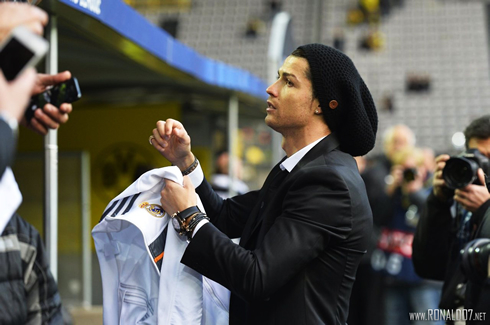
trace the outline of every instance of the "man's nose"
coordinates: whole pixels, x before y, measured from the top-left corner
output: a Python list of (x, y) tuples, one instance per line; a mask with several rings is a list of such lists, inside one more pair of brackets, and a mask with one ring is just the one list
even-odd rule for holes
[(277, 97), (277, 88), (275, 87), (277, 82), (277, 81), (272, 84), (266, 89), (266, 93), (270, 95), (270, 96)]

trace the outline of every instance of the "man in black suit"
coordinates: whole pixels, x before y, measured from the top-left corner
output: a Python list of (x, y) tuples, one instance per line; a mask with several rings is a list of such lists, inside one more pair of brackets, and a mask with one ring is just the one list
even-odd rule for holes
[[(349, 299), (358, 264), (367, 247), (372, 225), (372, 217), (364, 185), (352, 156), (363, 155), (373, 148), (377, 126), (377, 115), (371, 95), (350, 59), (335, 49), (319, 44), (309, 44), (298, 48), (285, 61), (278, 73), (278, 80), (266, 89), (269, 97), (265, 124), (283, 135), (282, 147), (288, 156), (273, 168), (261, 190), (223, 200), (213, 192), (190, 148), (190, 139), (181, 123), (174, 120), (159, 121), (149, 141), (165, 157), (190, 177), (184, 177), (184, 187), (168, 181), (162, 192), (161, 206), (173, 217), (174, 225), (190, 242), (181, 262), (231, 290), (230, 313), (230, 324), (345, 324), (347, 318)], [(193, 183), (203, 203), (210, 220), (196, 209)], [(240, 245), (235, 245), (229, 238), (241, 237)]]

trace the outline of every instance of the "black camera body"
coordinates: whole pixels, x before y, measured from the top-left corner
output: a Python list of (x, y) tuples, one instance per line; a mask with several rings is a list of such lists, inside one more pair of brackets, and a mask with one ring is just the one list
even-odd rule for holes
[[(470, 184), (489, 185), (487, 176), (490, 171), (490, 160), (477, 149), (469, 149), (458, 156), (452, 157), (447, 161), (443, 171), (443, 178), (445, 181), (447, 187), (454, 190), (465, 187)], [(481, 168), (485, 174), (485, 178), (486, 184), (480, 184), (477, 174), (478, 168)]]
[(407, 168), (403, 170), (403, 180), (406, 184), (415, 180), (417, 175), (417, 169), (415, 168)]

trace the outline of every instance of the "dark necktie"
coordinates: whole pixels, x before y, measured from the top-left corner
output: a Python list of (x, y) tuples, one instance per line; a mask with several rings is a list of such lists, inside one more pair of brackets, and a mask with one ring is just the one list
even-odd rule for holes
[(271, 183), (268, 190), (268, 197), (272, 191), (278, 188), (289, 173), (286, 169), (282, 170), (281, 170), (276, 174), (271, 182)]
[(271, 181), (271, 182), (267, 190), (267, 192), (263, 199), (261, 203), (260, 210), (260, 214), (258, 215), (261, 215), (264, 210), (265, 206), (269, 203), (271, 198), (275, 193), (276, 191), (280, 186), (283, 181), (287, 176), (289, 173), (286, 169), (284, 170), (280, 170), (274, 177)]
[[(286, 170), (278, 170), (269, 183), (266, 180), (267, 188), (263, 188), (265, 195), (261, 195), (261, 199), (259, 204), (259, 208), (256, 214), (251, 218), (242, 235), (242, 240), (240, 241), (240, 245), (245, 245), (250, 240), (254, 233), (258, 228), (262, 221), (263, 215), (266, 205), (270, 203), (270, 199), (274, 194), (280, 186), (282, 182), (286, 177), (290, 173)], [(252, 246), (243, 246), (248, 248), (253, 250), (255, 244), (252, 244)]]

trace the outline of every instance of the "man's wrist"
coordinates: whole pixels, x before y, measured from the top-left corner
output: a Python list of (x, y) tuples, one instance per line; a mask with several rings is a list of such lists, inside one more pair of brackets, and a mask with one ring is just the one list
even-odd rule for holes
[(9, 126), (11, 129), (14, 135), (17, 135), (18, 127), (18, 121), (5, 112), (4, 111), (0, 111), (0, 119), (4, 120)]
[(187, 156), (183, 159), (178, 162), (175, 163), (175, 167), (176, 166), (182, 171), (184, 171), (193, 164), (196, 158), (195, 157), (191, 151), (190, 155)]
[(185, 169), (183, 170), (181, 170), (183, 176), (189, 175), (190, 174), (198, 167), (199, 163), (198, 159), (196, 157), (195, 159), (191, 165)]

